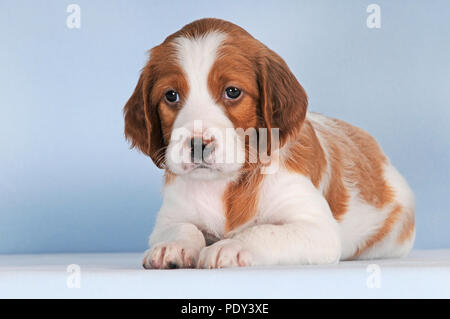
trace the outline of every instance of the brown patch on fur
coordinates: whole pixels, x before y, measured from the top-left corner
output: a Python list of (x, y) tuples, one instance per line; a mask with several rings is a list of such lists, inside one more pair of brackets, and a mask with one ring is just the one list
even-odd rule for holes
[[(236, 128), (246, 129), (251, 127), (255, 128), (263, 126), (258, 109), (259, 95), (257, 77), (255, 70), (255, 57), (247, 50), (256, 50), (257, 42), (249, 35), (245, 31), (238, 29), (227, 30), (227, 37), (218, 50), (217, 58), (212, 67), (208, 79), (208, 86), (216, 102), (223, 107), (224, 110)], [(224, 93), (226, 88), (231, 86), (236, 87), (240, 89), (242, 93), (237, 99), (227, 99)], [(249, 49), (244, 51), (243, 48)]]
[(297, 172), (310, 178), (315, 187), (318, 187), (323, 174), (325, 172), (327, 163), (324, 152), (310, 122), (309, 121), (305, 121), (295, 141), (289, 145), (288, 157), (285, 160), (286, 168), (291, 171)]
[(269, 138), (271, 128), (279, 128), (280, 148), (290, 138), (296, 136), (301, 128), (307, 112), (308, 99), (305, 91), (289, 68), (281, 57), (271, 50), (264, 46), (266, 52), (259, 63), (260, 94), (263, 116), (266, 122), (266, 126), (269, 130)]
[[(312, 122), (314, 130), (320, 135), (323, 145), (321, 145), (326, 151), (327, 155), (326, 160), (329, 166), (329, 175), (321, 178), (328, 178), (328, 184), (324, 191), (324, 195), (328, 202), (334, 217), (339, 221), (346, 212), (350, 198), (349, 187), (351, 187), (344, 182), (347, 181), (358, 190), (358, 196), (367, 203), (376, 207), (381, 208), (393, 201), (394, 195), (392, 190), (383, 177), (384, 172), (383, 168), (387, 160), (374, 138), (364, 131), (342, 121), (327, 118), (323, 123)], [(295, 170), (296, 166), (302, 166), (299, 160), (295, 160), (295, 164), (290, 166)], [(310, 176), (313, 181), (320, 178), (316, 176)], [(302, 168), (296, 170), (302, 173)]]
[(164, 176), (164, 180), (165, 186), (167, 186), (174, 182), (174, 181), (177, 176), (168, 170), (166, 168)]
[[(313, 125), (310, 121), (306, 120), (298, 135), (289, 147), (287, 158), (284, 161), (287, 169), (309, 177), (314, 185), (318, 188), (320, 183), (323, 178), (328, 178), (328, 185), (324, 190), (324, 195), (334, 216), (338, 221), (346, 211), (350, 197), (349, 193), (343, 182), (344, 172), (342, 163), (345, 155), (341, 152), (343, 145), (336, 144), (339, 140), (337, 136), (331, 132), (327, 126)], [(316, 130), (325, 142), (322, 146), (317, 136)], [(326, 176), (327, 172), (327, 165), (330, 167), (329, 176)], [(324, 149), (325, 147), (328, 154), (328, 159), (325, 154)]]
[(244, 171), (244, 172), (237, 181), (231, 182), (224, 194), (223, 199), (224, 203), (226, 220), (225, 231), (228, 232), (251, 220), (255, 215), (257, 211), (258, 198), (259, 194), (259, 188), (264, 176), (258, 169)]
[(159, 114), (161, 121), (161, 128), (164, 141), (168, 144), (170, 140), (171, 135), (174, 122), (178, 113), (178, 110), (173, 108), (172, 106), (167, 105), (167, 103), (161, 103), (158, 109), (159, 110)]
[(368, 239), (362, 247), (359, 247), (353, 256), (353, 258), (356, 258), (373, 246), (375, 244), (383, 240), (391, 231), (398, 219), (400, 215), (403, 211), (402, 205), (396, 205), (377, 232)]
[[(226, 49), (221, 49), (223, 57), (219, 58), (214, 64), (209, 75), (208, 85), (211, 92), (217, 103), (222, 106), (225, 112), (236, 128), (243, 128), (244, 130), (250, 127), (257, 128), (260, 122), (258, 116), (258, 90), (256, 81), (256, 77), (254, 73), (252, 64), (247, 60), (239, 56), (238, 52), (234, 52), (229, 48)], [(231, 86), (241, 89), (241, 96), (234, 100), (225, 98), (225, 89)]]
[(378, 208), (382, 208), (387, 204), (392, 202), (394, 195), (393, 191), (386, 181), (383, 176), (384, 172), (384, 166), (387, 162), (386, 158), (375, 139), (363, 130), (342, 121), (336, 120), (334, 121), (342, 128), (346, 135), (353, 143), (358, 152), (354, 152), (346, 153), (354, 166), (355, 167), (346, 169), (347, 176), (351, 181), (356, 181), (356, 185), (359, 190), (359, 195), (368, 203)]
[(339, 221), (346, 212), (348, 207), (348, 203), (350, 199), (349, 193), (345, 185), (343, 180), (344, 174), (342, 163), (343, 155), (340, 148), (335, 144), (331, 141), (330, 142), (328, 151), (330, 155), (330, 168), (329, 185), (327, 191), (326, 189), (325, 197), (329, 205), (334, 217)]
[[(151, 49), (149, 60), (141, 73), (138, 83), (134, 92), (124, 107), (125, 123), (125, 135), (127, 139), (131, 141), (131, 147), (137, 147), (144, 153), (150, 156), (158, 167), (163, 168), (164, 162), (165, 148), (169, 140), (174, 120), (181, 104), (188, 92), (188, 85), (183, 73), (177, 62), (175, 50), (172, 43), (166, 39), (162, 44)], [(173, 105), (169, 105), (164, 98), (164, 93), (171, 89), (176, 90), (180, 95), (180, 103)]]
[(406, 212), (405, 220), (403, 223), (402, 229), (397, 239), (397, 243), (399, 244), (403, 244), (403, 243), (411, 238), (414, 232), (415, 228), (415, 221), (414, 214), (409, 212)]

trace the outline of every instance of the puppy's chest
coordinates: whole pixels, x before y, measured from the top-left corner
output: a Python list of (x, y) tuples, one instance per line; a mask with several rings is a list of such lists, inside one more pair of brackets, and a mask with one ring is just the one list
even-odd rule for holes
[(187, 181), (181, 180), (175, 182), (166, 195), (172, 198), (171, 202), (176, 204), (177, 210), (182, 212), (180, 217), (185, 221), (189, 222), (197, 226), (204, 234), (206, 239), (211, 242), (223, 238), (225, 231), (226, 218), (225, 215), (225, 208), (223, 196), (228, 184), (226, 181), (203, 182), (197, 181)]

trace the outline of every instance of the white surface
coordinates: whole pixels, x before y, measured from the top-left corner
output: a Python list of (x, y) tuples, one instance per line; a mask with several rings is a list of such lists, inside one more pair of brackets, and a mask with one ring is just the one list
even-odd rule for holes
[[(450, 298), (450, 250), (431, 250), (429, 251), (414, 251), (408, 258), (402, 259), (343, 262), (337, 265), (317, 266), (298, 266), (263, 268), (243, 268), (212, 270), (145, 270), (141, 268), (141, 254), (135, 253), (107, 254), (65, 254), (43, 255), (0, 255), (0, 298), (398, 298)], [(71, 274), (66, 271), (69, 264), (78, 264), (81, 268), (81, 288), (67, 288), (67, 280)], [(370, 264), (377, 264), (380, 268), (380, 288), (367, 288), (368, 277), (376, 275), (367, 271)]]

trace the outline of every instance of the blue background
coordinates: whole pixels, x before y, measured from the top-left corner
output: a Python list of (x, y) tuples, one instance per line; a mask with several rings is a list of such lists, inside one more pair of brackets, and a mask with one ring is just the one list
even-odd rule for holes
[[(409, 181), (417, 197), (417, 233), (416, 248), (433, 248), (450, 247), (450, 213), (447, 207), (450, 194), (450, 127), (450, 1), (442, 1), (139, 1), (2, 1), (0, 8), (0, 253), (83, 252), (141, 251), (145, 249), (161, 200), (161, 171), (154, 167), (152, 161), (136, 151), (130, 151), (123, 135), (122, 107), (134, 89), (140, 70), (147, 58), (146, 51), (185, 24), (202, 17), (218, 17), (237, 23), (281, 55), (287, 62), (310, 96), (310, 110), (340, 118), (365, 129), (375, 136), (393, 162)], [(74, 2), (81, 6), (81, 29), (66, 28), (67, 5)], [(366, 27), (367, 6), (373, 2), (381, 6), (381, 29), (370, 29)]]

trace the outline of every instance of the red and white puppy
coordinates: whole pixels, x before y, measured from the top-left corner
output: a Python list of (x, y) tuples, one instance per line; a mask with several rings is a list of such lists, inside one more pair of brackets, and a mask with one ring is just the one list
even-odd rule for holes
[[(414, 197), (406, 181), (390, 163), (374, 139), (366, 132), (342, 121), (307, 112), (307, 95), (286, 64), (279, 56), (238, 26), (218, 19), (202, 19), (187, 25), (151, 50), (150, 59), (141, 74), (136, 89), (124, 108), (126, 137), (165, 171), (164, 199), (143, 262), (144, 268), (169, 268), (188, 267), (211, 268), (258, 265), (293, 264), (321, 264), (360, 258), (384, 258), (406, 256), (412, 247), (415, 235), (414, 218)], [(249, 156), (255, 151), (246, 135), (239, 134), (238, 130), (257, 132), (256, 138), (274, 143), (271, 133), (265, 136), (258, 130), (278, 128), (278, 146), (270, 152), (270, 162), (249, 162)], [(268, 167), (275, 168), (264, 173)], [(233, 160), (223, 161), (230, 156)]]

